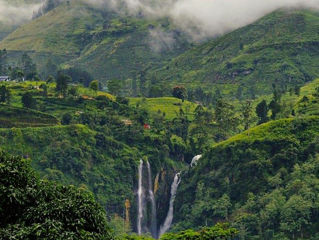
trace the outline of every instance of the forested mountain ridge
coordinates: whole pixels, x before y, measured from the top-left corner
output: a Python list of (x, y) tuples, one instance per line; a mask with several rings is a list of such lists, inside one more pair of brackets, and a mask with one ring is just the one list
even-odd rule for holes
[[(49, 58), (56, 65), (65, 68), (73, 67), (87, 71), (104, 84), (113, 79), (117, 79), (126, 93), (135, 96), (139, 94), (145, 96), (166, 96), (169, 92), (171, 87), (177, 84), (182, 84), (193, 90), (202, 86), (206, 86), (205, 93), (213, 93), (218, 87), (225, 95), (238, 91), (238, 97), (250, 98), (270, 92), (273, 84), (277, 84), (282, 90), (296, 85), (300, 86), (318, 77), (317, 55), (319, 17), (317, 11), (305, 10), (278, 10), (249, 25), (218, 38), (208, 39), (197, 44), (193, 47), (186, 35), (171, 23), (169, 19), (151, 19), (135, 16), (125, 16), (106, 8), (98, 9), (81, 1), (64, 2), (44, 15), (19, 28), (0, 43), (0, 48), (6, 48), (14, 59), (25, 51), (29, 52), (37, 64), (41, 74), (47, 77), (46, 66)], [(157, 87), (160, 91), (155, 95), (153, 89)], [(169, 39), (174, 39), (173, 44)], [(91, 66), (88, 70), (87, 65)]]
[[(169, 23), (167, 19), (159, 20), (148, 20), (143, 18), (123, 16), (105, 7), (101, 8), (95, 7), (83, 1), (65, 1), (44, 15), (22, 26), (3, 40), (0, 44), (0, 49), (6, 49), (13, 58), (23, 52), (29, 52), (37, 64), (40, 71), (44, 76), (47, 76), (45, 65), (50, 58), (57, 66), (61, 65), (63, 68), (74, 67), (88, 71), (97, 79), (105, 84), (107, 80), (116, 79), (123, 81), (123, 85), (132, 85), (132, 79), (143, 77), (143, 71), (148, 68), (151, 62), (161, 65), (162, 61), (166, 60), (182, 52), (189, 45), (182, 35), (176, 32), (173, 36), (177, 39), (173, 49), (160, 40), (154, 42), (151, 33), (165, 34), (165, 32), (173, 33), (174, 27)], [(155, 50), (159, 47), (159, 51)], [(88, 65), (92, 67), (87, 68)]]
[[(53, 239), (180, 240), (288, 240), (317, 240), (319, 236), (319, 80), (318, 75), (319, 15), (316, 11), (300, 9), (278, 10), (244, 27), (219, 37), (206, 39), (195, 43), (168, 17), (146, 17), (143, 11), (132, 14), (105, 7), (107, 2), (79, 0), (47, 0), (45, 5), (33, 14), (33, 18), (0, 42), (0, 80), (0, 220), (0, 239)], [(37, 3), (37, 0), (16, 0), (13, 5), (22, 6), (22, 2)]]
[[(174, 226), (173, 230), (183, 230), (187, 228), (197, 228), (215, 224), (220, 221), (228, 221), (238, 230), (240, 235), (248, 239), (259, 236), (275, 236), (279, 239), (302, 234), (310, 240), (316, 233), (316, 194), (310, 199), (297, 189), (292, 195), (289, 189), (298, 176), (303, 176), (301, 184), (315, 193), (316, 185), (309, 185), (309, 181), (315, 183), (317, 176), (315, 171), (318, 133), (318, 117), (313, 117), (318, 100), (318, 81), (313, 82), (300, 89), (298, 95), (287, 93), (282, 96), (282, 101), (289, 99), (293, 105), (289, 111), (282, 109), (285, 113), (277, 114), (277, 120), (252, 128), (243, 133), (230, 137), (241, 130), (246, 121), (254, 126), (253, 108), (243, 103), (247, 107), (251, 119), (245, 119), (235, 112), (233, 107), (219, 98), (213, 111), (174, 98), (152, 99), (128, 99), (85, 88), (79, 84), (67, 85), (68, 91), (64, 97), (55, 83), (37, 82), (27, 82), (20, 83), (3, 83), (0, 92), (3, 100), (3, 92), (10, 91), (12, 96), (1, 105), (0, 113), (3, 119), (12, 119), (15, 128), (11, 128), (6, 122), (1, 123), (0, 136), (1, 148), (12, 154), (17, 154), (27, 159), (32, 159), (32, 165), (43, 178), (66, 184), (73, 184), (92, 191), (96, 199), (108, 213), (110, 225), (121, 235), (125, 232), (135, 231), (137, 210), (136, 201), (137, 176), (139, 159), (149, 162), (152, 171), (158, 211), (157, 220), (163, 222), (168, 206), (170, 186), (174, 173), (183, 171), (175, 205)], [(280, 208), (289, 209), (290, 204), (295, 204), (295, 200), (307, 204), (307, 215), (301, 215), (306, 222), (299, 223), (303, 230), (298, 229), (289, 218), (298, 214), (287, 215), (276, 208), (274, 218), (270, 220), (263, 215), (268, 208), (262, 201), (278, 201), (271, 198), (276, 193), (280, 198)], [(204, 154), (196, 166), (188, 167), (192, 157), (200, 152)], [(167, 117), (160, 104), (164, 102), (170, 113)], [(252, 197), (255, 208), (249, 209), (251, 201)], [(279, 119), (289, 113), (290, 119)], [(186, 232), (191, 236), (196, 236), (196, 232)], [(52, 121), (47, 126), (41, 125), (46, 121)], [(274, 226), (269, 226), (269, 221), (274, 221)], [(31, 95), (32, 100), (24, 100)], [(125, 225), (119, 223), (125, 219)], [(280, 107), (285, 105), (280, 101)], [(175, 110), (175, 117), (171, 112)]]
[[(137, 207), (135, 203), (137, 183), (137, 168), (141, 158), (150, 163), (154, 178), (157, 176), (157, 190), (156, 195), (162, 209), (158, 211), (158, 220), (163, 221), (167, 209), (166, 204), (169, 200), (169, 189), (175, 171), (181, 168), (183, 156), (189, 154), (191, 150), (187, 149), (181, 138), (175, 135), (184, 126), (176, 122), (169, 132), (165, 130), (171, 123), (174, 112), (176, 119), (193, 118), (193, 112), (196, 105), (176, 98), (164, 98), (166, 107), (170, 112), (168, 116), (164, 112), (159, 112), (160, 108), (150, 111), (137, 104), (143, 104), (143, 100), (135, 101), (136, 104), (129, 106), (128, 99), (121, 97), (115, 97), (104, 92), (96, 91), (84, 87), (79, 84), (74, 84), (67, 86), (68, 90), (64, 98), (57, 89), (55, 83), (37, 82), (26, 81), (2, 83), (0, 93), (2, 103), (0, 107), (0, 148), (11, 154), (21, 156), (25, 159), (31, 159), (32, 167), (39, 173), (42, 178), (68, 185), (72, 184), (92, 192), (95, 198), (107, 212), (110, 222), (126, 221), (125, 228), (116, 226), (121, 233), (135, 231)], [(177, 114), (180, 108), (185, 110), (189, 106), (193, 106), (186, 116)], [(131, 207), (125, 207), (128, 201)]]
[(319, 117), (314, 117), (293, 119), (284, 119), (270, 122), (251, 129), (213, 146), (206, 152), (197, 165), (184, 173), (182, 182), (177, 196), (176, 211), (176, 229), (195, 226), (211, 225), (219, 221), (231, 221), (240, 231), (240, 236), (246, 239), (291, 239), (297, 237), (309, 239), (316, 239), (318, 226), (318, 204), (319, 196), (318, 192), (319, 182), (318, 174), (319, 134)]
[(286, 89), (290, 86), (297, 85), (301, 85), (318, 77), (318, 66), (319, 16), (317, 11), (284, 10), (282, 11), (277, 11), (266, 16), (254, 23), (220, 37), (199, 45), (187, 51), (174, 59), (166, 66), (156, 71), (150, 73), (151, 76), (155, 75), (159, 81), (174, 84), (183, 84), (194, 89), (198, 86), (207, 86), (211, 89), (219, 88), (224, 93), (232, 97), (239, 87), (241, 89), (239, 97), (243, 97), (254, 98), (255, 95), (262, 95), (271, 91), (272, 84), (277, 84), (281, 89)]

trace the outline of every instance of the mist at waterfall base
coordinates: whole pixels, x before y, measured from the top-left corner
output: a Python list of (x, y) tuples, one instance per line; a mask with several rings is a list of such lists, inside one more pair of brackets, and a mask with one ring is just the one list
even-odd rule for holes
[[(153, 191), (152, 180), (151, 169), (150, 165), (148, 161), (146, 161), (147, 172), (148, 178), (147, 190), (146, 192), (143, 186), (143, 169), (144, 163), (141, 159), (138, 169), (138, 181), (137, 202), (138, 204), (137, 208), (138, 212), (137, 217), (137, 230), (138, 236), (146, 232), (150, 232), (153, 238), (157, 239), (163, 234), (168, 231), (171, 226), (173, 219), (174, 203), (178, 186), (181, 180), (180, 177), (180, 173), (177, 173), (174, 178), (174, 180), (171, 186), (171, 193), (169, 205), (169, 209), (165, 220), (159, 231), (158, 232), (157, 225), (157, 220), (156, 203), (155, 196)], [(145, 224), (145, 219), (147, 204), (148, 200), (151, 204), (151, 218), (150, 225)]]

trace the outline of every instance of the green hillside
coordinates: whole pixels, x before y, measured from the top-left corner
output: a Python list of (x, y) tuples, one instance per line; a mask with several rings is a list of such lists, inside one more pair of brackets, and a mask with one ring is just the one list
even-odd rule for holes
[(309, 118), (285, 119), (270, 122), (254, 128), (211, 147), (204, 155), (197, 166), (184, 173), (178, 195), (177, 195), (175, 229), (193, 226), (211, 225), (219, 221), (229, 221), (240, 230), (240, 235), (246, 239), (292, 239), (292, 236), (298, 237), (303, 236), (307, 239), (315, 239), (318, 233), (318, 205), (318, 183), (319, 117), (310, 117)]
[(218, 38), (199, 45), (175, 58), (166, 66), (155, 71), (150, 71), (149, 76), (156, 75), (158, 79), (168, 84), (183, 84), (191, 88), (201, 87), (208, 92), (217, 87), (225, 94), (234, 97), (239, 86), (243, 87), (242, 95), (252, 98), (252, 94), (257, 95), (263, 95), (270, 92), (273, 84), (277, 85), (284, 90), (293, 85), (302, 85), (306, 82), (310, 81), (319, 76), (318, 66), (319, 16), (317, 12), (305, 11), (278, 11), (264, 17), (252, 24), (225, 35)]
[(28, 109), (25, 109), (0, 105), (0, 128), (21, 127), (35, 127), (46, 126), (55, 125), (59, 124), (59, 120), (53, 116), (36, 111)]
[[(121, 86), (126, 95), (140, 95), (148, 96), (153, 87), (162, 92), (161, 96), (171, 96), (171, 87), (181, 84), (193, 90), (199, 87), (212, 94), (218, 88), (222, 93), (232, 97), (236, 96), (252, 98), (258, 95), (270, 93), (273, 83), (286, 91), (290, 86), (303, 85), (319, 76), (318, 67), (318, 39), (319, 17), (318, 13), (304, 10), (278, 11), (270, 14), (252, 24), (215, 39), (211, 39), (201, 43), (190, 49), (190, 45), (185, 38), (167, 19), (156, 20), (148, 20), (136, 17), (125, 17), (106, 10), (96, 9), (80, 1), (72, 1), (68, 3), (64, 3), (46, 14), (22, 26), (0, 42), (0, 48), (9, 50), (8, 58), (11, 63), (17, 60), (23, 51), (29, 52), (37, 64), (41, 75), (46, 76), (46, 65), (49, 58), (54, 64), (66, 68), (75, 67), (87, 71), (105, 84), (108, 80), (117, 79), (121, 82)], [(152, 51), (150, 47), (151, 40), (149, 32), (154, 30), (173, 33), (176, 42), (174, 49), (164, 48), (160, 53)]]
[(83, 69), (89, 72), (96, 78), (104, 81), (112, 79), (126, 80), (129, 78), (136, 78), (141, 71), (147, 68), (150, 62), (155, 62), (159, 64), (166, 59), (175, 56), (186, 48), (185, 42), (182, 37), (178, 37), (177, 42), (181, 43), (178, 48), (173, 51), (168, 50), (163, 53), (156, 53), (150, 49), (150, 41), (149, 30), (161, 25), (164, 32), (171, 27), (165, 19), (160, 21), (149, 21), (142, 18), (127, 17), (123, 17), (106, 9), (98, 9), (91, 6), (80, 1), (70, 1), (61, 4), (56, 8), (41, 17), (36, 19), (31, 22), (24, 25), (4, 39), (0, 44), (1, 49), (6, 48), (9, 52), (9, 56), (15, 57), (25, 51), (30, 53), (35, 60), (41, 72), (45, 71), (44, 67), (49, 58), (58, 65), (61, 65), (66, 68), (72, 66)]
[(197, 105), (194, 103), (187, 101), (182, 102), (182, 100), (176, 98), (170, 97), (163, 97), (161, 98), (130, 98), (130, 105), (132, 106), (136, 106), (139, 108), (145, 109), (151, 113), (152, 114), (156, 114), (160, 113), (164, 114), (167, 119), (171, 120), (175, 118), (179, 113), (181, 108), (191, 120), (192, 118), (193, 120), (195, 110)]
[[(128, 231), (135, 226), (136, 216), (135, 192), (137, 187), (137, 167), (140, 159), (148, 160), (152, 167), (153, 181), (157, 175), (157, 191), (156, 195), (160, 200), (159, 204), (166, 204), (169, 200), (169, 188), (176, 169), (180, 169), (183, 164), (181, 151), (189, 152), (180, 137), (175, 135), (180, 126), (175, 122), (175, 127), (167, 131), (173, 118), (180, 119), (180, 114), (173, 116), (173, 112), (167, 112), (172, 115), (163, 116), (146, 105), (142, 107), (130, 106), (126, 99), (115, 97), (103, 92), (95, 92), (80, 85), (73, 84), (68, 87), (76, 92), (63, 97), (56, 92), (56, 83), (36, 82), (3, 82), (1, 87), (6, 87), (11, 93), (11, 102), (0, 104), (0, 148), (11, 154), (18, 155), (31, 160), (32, 165), (42, 178), (56, 181), (65, 184), (71, 184), (85, 188), (91, 191), (96, 199), (109, 214), (110, 219), (117, 216), (124, 217), (125, 202), (129, 201), (131, 205), (129, 212), (132, 217), (128, 219), (127, 227)], [(31, 94), (35, 102), (33, 109), (24, 107), (20, 100), (26, 93)], [(165, 108), (179, 110), (180, 100), (171, 98), (165, 101)], [(158, 215), (159, 220), (162, 221), (168, 208), (164, 205)], [(185, 102), (182, 106), (191, 105), (194, 112), (195, 104)], [(144, 129), (144, 124), (149, 124), (152, 129)], [(163, 104), (161, 99), (152, 99)], [(188, 117), (192, 116), (193, 112), (189, 112)]]
[(135, 173), (135, 167), (138, 161), (138, 156), (136, 151), (116, 141), (109, 137), (105, 137), (81, 125), (76, 125), (72, 126), (63, 126), (39, 128), (7, 129), (0, 130), (0, 140), (1, 148), (10, 153), (26, 157), (32, 159), (32, 166), (39, 171), (44, 178), (61, 182), (61, 183), (78, 185), (82, 184), (92, 191), (104, 208), (110, 212), (119, 212), (126, 199), (133, 201), (132, 191)]
[[(146, 19), (141, 14), (133, 17), (96, 7), (83, 0), (69, 0), (49, 7), (35, 19), (22, 25), (0, 42), (0, 64), (1, 75), (7, 75), (12, 79), (0, 82), (0, 219), (0, 239), (87, 239), (148, 240), (159, 237), (163, 240), (258, 240), (319, 240), (319, 13), (309, 10), (276, 11), (249, 25), (224, 35), (198, 43), (190, 43), (180, 31), (167, 19)], [(150, 44), (154, 40), (162, 48), (160, 52), (153, 51)], [(150, 39), (152, 31), (163, 33), (164, 38)], [(16, 0), (10, 4), (34, 3), (38, 0)], [(174, 47), (164, 42), (166, 35), (175, 39)], [(202, 155), (194, 165), (193, 158)], [(114, 232), (110, 232), (106, 220)], [(94, 198), (105, 211), (95, 203)], [(134, 236), (137, 232), (144, 236)]]

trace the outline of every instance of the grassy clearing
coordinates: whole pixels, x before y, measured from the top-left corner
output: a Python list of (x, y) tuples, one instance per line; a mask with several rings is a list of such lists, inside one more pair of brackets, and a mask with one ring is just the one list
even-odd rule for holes
[(187, 101), (182, 102), (182, 100), (176, 98), (170, 97), (163, 97), (161, 98), (130, 98), (130, 105), (133, 106), (137, 106), (141, 108), (145, 108), (147, 110), (151, 113), (158, 113), (160, 112), (164, 114), (165, 112), (165, 117), (170, 120), (176, 117), (180, 110), (181, 108), (187, 116), (191, 119), (193, 119), (194, 113), (195, 107), (196, 109), (197, 104)]

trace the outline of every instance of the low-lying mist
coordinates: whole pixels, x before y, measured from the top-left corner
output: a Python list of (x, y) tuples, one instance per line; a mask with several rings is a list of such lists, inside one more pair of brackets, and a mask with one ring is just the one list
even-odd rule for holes
[(34, 12), (38, 11), (38, 10), (42, 4), (40, 0), (38, 3), (30, 4), (18, 4), (14, 2), (2, 0), (0, 0), (0, 22), (3, 24), (10, 26), (15, 25), (19, 25), (32, 18)]
[[(128, 14), (137, 14), (152, 18), (165, 17), (170, 18), (177, 27), (191, 36), (193, 40), (200, 40), (204, 38), (220, 35), (251, 23), (269, 13), (281, 8), (302, 8), (319, 9), (319, 0), (104, 0), (108, 2), (115, 10), (122, 12), (124, 8)], [(102, 2), (103, 0), (95, 0), (95, 3)]]

